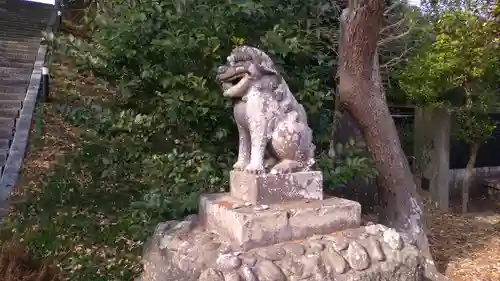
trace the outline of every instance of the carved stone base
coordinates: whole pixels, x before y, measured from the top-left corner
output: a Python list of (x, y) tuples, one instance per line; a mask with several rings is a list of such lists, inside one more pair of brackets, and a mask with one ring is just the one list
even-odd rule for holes
[(241, 200), (254, 204), (268, 204), (300, 199), (314, 199), (319, 200), (323, 199), (322, 173), (318, 171), (290, 173), (288, 174), (260, 174), (256, 175), (241, 171), (230, 171), (230, 192), (232, 196)]
[(267, 206), (245, 206), (243, 201), (237, 199), (227, 194), (206, 194), (201, 196), (200, 203), (200, 215), (207, 230), (215, 232), (226, 238), (232, 246), (238, 249), (249, 249), (259, 246), (264, 246), (282, 242), (306, 238), (316, 234), (326, 234), (346, 229), (359, 227), (361, 220), (361, 207), (359, 203), (341, 198), (331, 198), (324, 200), (300, 200), (271, 204)]
[(154, 235), (147, 245), (143, 257), (144, 270), (139, 280), (146, 281), (297, 281), (422, 281), (419, 266), (420, 262), (417, 248), (403, 242), (398, 233), (381, 225), (372, 225), (327, 235), (317, 235), (304, 240), (276, 244), (247, 251), (235, 251), (221, 236), (205, 230), (197, 224), (196, 218), (191, 216), (182, 222), (171, 221), (158, 225)]

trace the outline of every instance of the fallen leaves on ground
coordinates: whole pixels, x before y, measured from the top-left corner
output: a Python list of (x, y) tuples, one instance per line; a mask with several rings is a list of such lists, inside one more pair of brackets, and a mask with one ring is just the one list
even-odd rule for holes
[(0, 248), (0, 280), (5, 281), (58, 281), (60, 280), (58, 276), (59, 271), (53, 266), (46, 264), (35, 259), (31, 256), (25, 245), (11, 245), (5, 242)]
[[(131, 207), (131, 201), (136, 200), (138, 191), (128, 186), (117, 186), (112, 182), (101, 182), (99, 178), (88, 178), (88, 172), (75, 166), (82, 154), (82, 144), (93, 140), (86, 135), (85, 129), (71, 126), (60, 112), (61, 105), (78, 106), (82, 103), (83, 99), (104, 100), (112, 94), (101, 85), (95, 85), (90, 75), (81, 77), (72, 71), (69, 62), (54, 66), (50, 102), (39, 105), (39, 111), (34, 119), (30, 136), (30, 145), (24, 162), (20, 180), (11, 194), (10, 212), (4, 219), (4, 225), (0, 232), (3, 241), (15, 245), (26, 244), (34, 256), (53, 261), (61, 272), (64, 280), (85, 281), (113, 281), (132, 280), (134, 275), (140, 270), (140, 252), (143, 242), (147, 237), (138, 236), (145, 230), (143, 218), (136, 216)], [(100, 154), (94, 151), (94, 158)]]
[[(429, 238), (434, 257), (439, 269), (454, 281), (496, 281), (500, 280), (500, 214), (489, 199), (479, 199), (472, 203), (484, 210), (478, 211), (473, 211), (464, 215), (457, 213), (460, 206), (454, 205), (451, 212), (445, 213), (439, 211), (433, 208), (428, 208), (428, 214)], [(489, 205), (489, 209), (484, 207)]]

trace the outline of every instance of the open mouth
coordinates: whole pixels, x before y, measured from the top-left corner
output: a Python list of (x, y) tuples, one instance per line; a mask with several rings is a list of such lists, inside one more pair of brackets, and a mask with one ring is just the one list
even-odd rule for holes
[(217, 73), (216, 79), (220, 82), (224, 92), (224, 96), (236, 98), (244, 96), (246, 92), (251, 81), (250, 74), (247, 68), (241, 66), (235, 67), (222, 66), (218, 68)]
[(245, 73), (241, 73), (224, 80), (222, 84), (224, 90), (227, 90), (232, 87), (238, 85), (247, 74)]
[(241, 73), (239, 74), (238, 74), (230, 78), (230, 79), (227, 81), (233, 85), (235, 85), (239, 83), (243, 77), (247, 75), (246, 73)]

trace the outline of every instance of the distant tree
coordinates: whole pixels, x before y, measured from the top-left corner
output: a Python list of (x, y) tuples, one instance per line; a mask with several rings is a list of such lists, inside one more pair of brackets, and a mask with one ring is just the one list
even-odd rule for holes
[(468, 203), (470, 182), (479, 146), (490, 137), (492, 132), (496, 126), (489, 118), (489, 113), (496, 111), (500, 105), (498, 85), (500, 78), (500, 52), (497, 32), (500, 24), (489, 16), (492, 10), (487, 10), (482, 5), (474, 10), (469, 3), (466, 9), (449, 9), (435, 15), (427, 32), (432, 35), (420, 50), (419, 54), (410, 59), (405, 68), (401, 70), (399, 83), (401, 87), (412, 101), (420, 105), (448, 108), (456, 117), (456, 126), (454, 131), (458, 138), (470, 145), (471, 149), (462, 190), (462, 211), (466, 213)]

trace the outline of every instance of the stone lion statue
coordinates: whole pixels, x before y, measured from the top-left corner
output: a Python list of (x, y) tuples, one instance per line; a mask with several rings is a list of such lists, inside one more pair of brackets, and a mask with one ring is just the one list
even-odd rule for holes
[(232, 166), (236, 170), (241, 170), (254, 174), (269, 172), (274, 174), (307, 171), (314, 165), (314, 155), (315, 147), (312, 141), (312, 131), (307, 123), (306, 113), (303, 106), (296, 100), (285, 81), (268, 55), (259, 49), (248, 46), (241, 46), (234, 49), (228, 58), (226, 65), (219, 66), (216, 78), (223, 88), (224, 96), (234, 98), (234, 114), (239, 134), (239, 146), (237, 162)]

